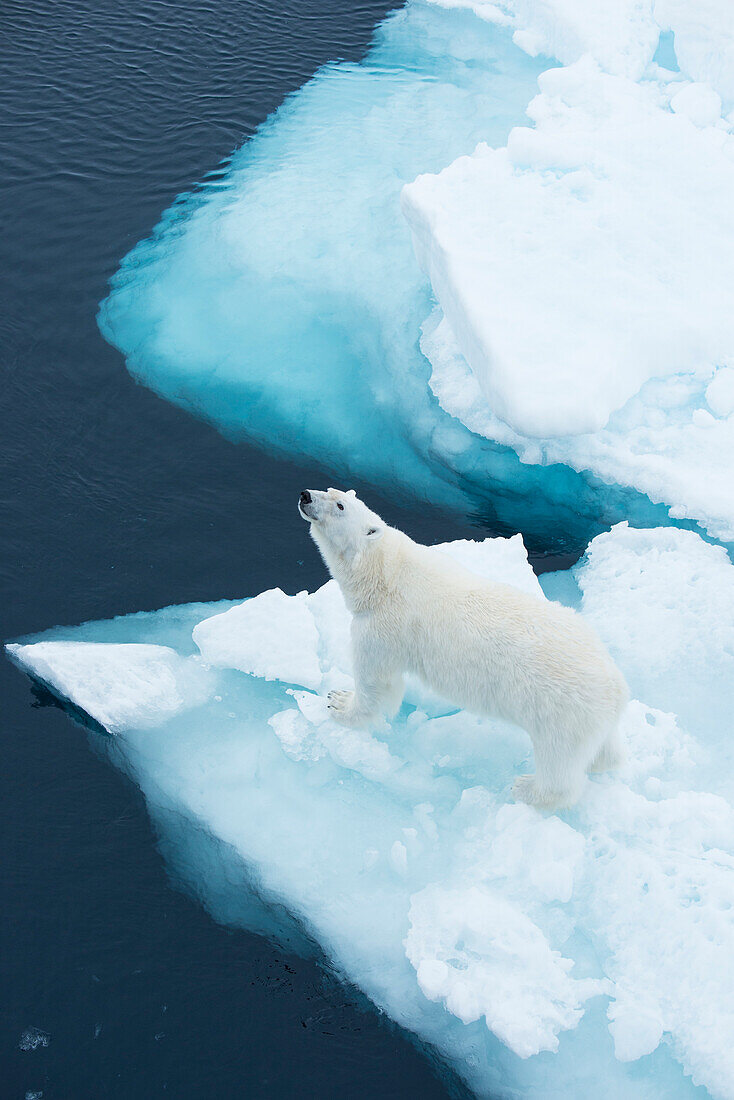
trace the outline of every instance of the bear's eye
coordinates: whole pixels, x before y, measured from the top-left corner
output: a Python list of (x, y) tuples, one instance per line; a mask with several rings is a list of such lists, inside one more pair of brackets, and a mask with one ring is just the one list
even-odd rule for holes
[(341, 503), (337, 502), (337, 506), (339, 510), (343, 511), (344, 510), (344, 506)]

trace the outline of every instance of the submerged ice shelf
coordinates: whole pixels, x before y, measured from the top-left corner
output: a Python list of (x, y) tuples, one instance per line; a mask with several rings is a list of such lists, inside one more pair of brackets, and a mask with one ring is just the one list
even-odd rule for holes
[[(434, 1047), (481, 1096), (641, 1098), (734, 1097), (732, 958), (734, 954), (734, 790), (730, 725), (734, 699), (734, 569), (724, 551), (683, 530), (635, 530), (623, 525), (595, 539), (573, 572), (542, 578), (545, 589), (581, 606), (612, 649), (637, 696), (624, 719), (630, 759), (621, 775), (593, 777), (575, 811), (549, 816), (507, 801), (511, 779), (530, 764), (530, 740), (519, 730), (455, 711), (413, 682), (396, 722), (375, 734), (344, 730), (326, 716), (324, 692), (349, 681), (348, 616), (335, 582), (291, 597), (275, 589), (243, 602), (178, 607), (44, 634), (8, 648), (16, 663), (115, 735), (98, 739), (143, 790), (171, 865), (220, 920), (247, 925), (299, 945), (316, 940), (334, 967), (400, 1024)], [(441, 547), (475, 570), (544, 597), (519, 537)]]
[[(401, 188), (423, 173), (436, 173), (483, 142), (502, 147), (537, 92), (537, 77), (554, 63), (547, 57), (532, 58), (512, 38), (512, 29), (477, 18), (473, 11), (448, 10), (422, 0), (412, 0), (378, 27), (373, 47), (360, 65), (330, 65), (281, 106), (210, 184), (172, 205), (150, 239), (140, 243), (124, 261), (99, 312), (102, 332), (122, 350), (134, 377), (210, 420), (233, 439), (245, 436), (272, 450), (309, 456), (344, 481), (355, 475), (392, 491), (475, 512), (499, 529), (524, 530), (538, 544), (567, 543), (581, 549), (593, 534), (625, 517), (644, 527), (668, 521), (666, 496), (657, 507), (615, 471), (587, 472), (580, 463), (537, 466), (517, 459), (512, 435), (494, 437), (430, 390), (431, 365), (419, 349), (421, 327), (432, 307), (432, 288), (418, 266), (400, 206)], [(520, 330), (532, 327), (529, 307)]]

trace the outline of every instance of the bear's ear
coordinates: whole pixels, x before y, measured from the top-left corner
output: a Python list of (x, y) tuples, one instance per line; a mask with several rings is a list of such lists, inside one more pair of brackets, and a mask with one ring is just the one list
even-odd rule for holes
[(351, 489), (347, 491), (345, 495), (351, 497), (356, 497), (356, 491), (353, 489)]
[(365, 533), (366, 537), (369, 541), (375, 541), (382, 537), (384, 533), (384, 528), (380, 526), (375, 525), (368, 527)]

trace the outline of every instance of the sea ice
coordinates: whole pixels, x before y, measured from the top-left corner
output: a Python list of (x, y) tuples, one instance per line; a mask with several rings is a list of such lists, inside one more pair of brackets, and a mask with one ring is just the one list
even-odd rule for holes
[(112, 733), (124, 729), (132, 723), (143, 728), (160, 723), (209, 699), (210, 679), (205, 668), (190, 657), (183, 657), (167, 646), (130, 643), (122, 644), (39, 642), (26, 654), (25, 665), (28, 671), (40, 681), (51, 682), (59, 695), (72, 699), (79, 708)]
[(656, 0), (654, 4), (655, 18), (661, 26), (673, 32), (676, 52), (680, 66), (693, 80), (707, 84), (719, 94), (724, 101), (726, 112), (734, 106), (734, 9), (728, 0)]
[(270, 449), (314, 459), (344, 480), (357, 475), (397, 492), (480, 513), (511, 529), (574, 542), (578, 549), (610, 522), (632, 516), (643, 526), (666, 522), (667, 513), (627, 487), (619, 488), (559, 465), (549, 470), (521, 463), (510, 448), (484, 438), (442, 409), (428, 386), (430, 368), (419, 348), (420, 327), (431, 307), (431, 290), (413, 255), (410, 232), (400, 212), (400, 188), (421, 173), (436, 172), (483, 141), (502, 146), (537, 91), (537, 76), (553, 62), (532, 58), (512, 41), (510, 30), (476, 18), (472, 11), (446, 11), (423, 0), (412, 0), (378, 27), (373, 47), (360, 65), (330, 65), (290, 98), (203, 188), (173, 204), (150, 239), (140, 243), (123, 262), (99, 311), (102, 332), (123, 351), (132, 374), (165, 396), (210, 419), (232, 438), (248, 437)]
[(734, 279), (734, 254), (728, 244), (734, 235), (734, 138), (725, 130), (693, 124), (688, 114), (702, 114), (698, 98), (687, 112), (671, 112), (658, 84), (640, 84), (604, 73), (588, 58), (567, 68), (550, 70), (540, 77), (540, 94), (528, 107), (536, 127), (513, 129), (505, 148), (492, 149), (482, 143), (473, 155), (460, 158), (436, 176), (422, 176), (403, 190), (403, 206), (412, 228), (419, 260), (429, 276), (445, 316), (489, 408), (518, 433), (544, 438), (596, 432), (650, 379), (701, 373), (708, 379), (734, 350), (734, 312), (726, 304)]
[(734, 463), (734, 425), (731, 377), (734, 358), (734, 314), (727, 299), (734, 280), (734, 206), (734, 135), (721, 114), (721, 97), (707, 85), (663, 78), (639, 81), (605, 72), (588, 53), (569, 66), (544, 73), (539, 79), (540, 93), (527, 108), (535, 127), (515, 127), (501, 149), (482, 144), (437, 174), (421, 176), (403, 190), (403, 208), (412, 229), (418, 259), (429, 276), (440, 307), (423, 327), (422, 347), (433, 368), (430, 385), (443, 407), (477, 434), (513, 446), (524, 462), (566, 465), (598, 475), (604, 482), (632, 485), (653, 500), (670, 506), (672, 516), (696, 520), (718, 539), (734, 541), (734, 506), (729, 473)]
[(446, 9), (471, 9), (480, 19), (512, 28), (514, 41), (531, 56), (542, 55), (556, 58), (564, 64), (573, 63), (586, 53), (597, 57), (605, 69), (637, 79), (642, 75), (655, 50), (659, 39), (660, 27), (653, 17), (653, 0), (523, 0), (431, 0)]
[(582, 608), (617, 659), (626, 662), (627, 677), (633, 693), (650, 704), (675, 713), (713, 754), (703, 782), (731, 783), (734, 794), (734, 744), (731, 737), (734, 712), (734, 569), (723, 547), (708, 544), (692, 533), (668, 528), (642, 532), (621, 524), (609, 533), (598, 536), (589, 547), (585, 561), (574, 570), (582, 597)]
[(35, 1027), (30, 1027), (25, 1030), (21, 1036), (18, 1046), (20, 1050), (26, 1052), (49, 1046), (50, 1039), (50, 1035)]
[(578, 436), (533, 438), (514, 431), (489, 408), (441, 310), (436, 309), (424, 326), (421, 346), (434, 367), (430, 383), (442, 406), (478, 434), (513, 446), (524, 462), (550, 465), (561, 463), (594, 472), (606, 482), (635, 484), (653, 500), (667, 501), (671, 515), (683, 519), (696, 518), (712, 535), (728, 542), (734, 541), (734, 511), (730, 472), (734, 450), (734, 416), (730, 414), (732, 368), (724, 366), (666, 380), (652, 379), (617, 413), (613, 413), (603, 430)]
[[(294, 944), (318, 943), (331, 964), (401, 1025), (432, 1045), (482, 1097), (600, 1098), (734, 1097), (732, 959), (734, 952), (734, 816), (725, 741), (730, 732), (734, 569), (723, 551), (690, 532), (619, 527), (594, 540), (570, 576), (556, 575), (547, 590), (576, 602), (602, 633), (638, 695), (623, 720), (629, 758), (621, 775), (593, 776), (575, 810), (551, 816), (508, 800), (512, 777), (530, 767), (530, 738), (516, 728), (458, 712), (411, 681), (398, 719), (375, 732), (346, 730), (330, 720), (323, 696), (329, 686), (349, 684), (348, 615), (334, 581), (312, 594), (266, 593), (245, 602), (182, 607), (54, 632), (9, 647), (11, 658), (60, 696), (90, 713), (115, 736), (91, 734), (140, 785), (160, 832), (162, 848), (176, 874), (222, 920), (255, 928)], [(438, 547), (480, 572), (545, 598), (517, 537)]]
[(679, 68), (694, 80), (707, 84), (719, 93), (729, 107), (734, 105), (734, 11), (729, 0), (430, 0), (447, 9), (470, 9), (483, 20), (512, 28), (515, 42), (532, 55), (542, 54), (556, 58), (564, 64), (572, 64), (586, 54), (594, 56), (606, 71), (639, 79), (654, 56), (662, 33), (672, 33)]

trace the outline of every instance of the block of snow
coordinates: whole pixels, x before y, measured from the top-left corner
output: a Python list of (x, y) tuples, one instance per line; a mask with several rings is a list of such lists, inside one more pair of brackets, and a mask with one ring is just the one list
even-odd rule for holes
[[(734, 254), (727, 243), (734, 234), (734, 137), (725, 129), (703, 124), (713, 100), (693, 85), (643, 85), (602, 73), (588, 59), (566, 69), (549, 71), (541, 79), (541, 94), (530, 106), (536, 128), (512, 131), (506, 149), (479, 148), (435, 176), (423, 176), (404, 189), (404, 209), (413, 230), (416, 249), (441, 305), (424, 327), (421, 345), (433, 368), (430, 385), (444, 408), (476, 434), (513, 447), (524, 462), (551, 467), (557, 462), (594, 474), (606, 482), (633, 486), (654, 501), (668, 505), (673, 516), (696, 520), (717, 538), (734, 540), (734, 502), (728, 473), (734, 462), (734, 431), (728, 382), (734, 348), (734, 313), (723, 300), (734, 279)], [(688, 111), (671, 112), (665, 101), (672, 98)]]
[(87, 642), (43, 641), (27, 645), (8, 645), (7, 650), (11, 657), (60, 697), (68, 699), (110, 732), (116, 733), (129, 728), (146, 728), (167, 721), (183, 711), (199, 705), (210, 697), (212, 681), (205, 668), (194, 658), (181, 656), (170, 647), (138, 643), (110, 644)]
[(685, 85), (672, 96), (670, 103), (671, 108), (675, 113), (685, 115), (698, 127), (714, 126), (721, 119), (722, 109), (721, 97), (707, 85), (698, 83), (691, 83)]
[(583, 1002), (591, 995), (604, 991), (604, 984), (596, 979), (581, 983), (568, 976), (573, 962), (552, 950), (542, 931), (516, 906), (506, 901), (502, 894), (476, 886), (452, 889), (432, 884), (412, 897), (409, 913), (410, 927), (406, 942), (407, 957), (415, 967), (419, 986), (429, 1000), (444, 1002), (448, 1011), (467, 1024), (484, 1017), (489, 1028), (521, 1057), (528, 1057), (542, 1050), (558, 1050), (558, 1031), (575, 1027), (583, 1014)]
[(692, 532), (674, 529), (636, 530), (622, 523), (609, 532), (596, 537), (573, 572), (582, 595), (582, 609), (614, 655), (622, 664), (633, 692), (657, 708), (678, 714), (687, 728), (717, 750), (710, 763), (726, 777), (725, 759), (734, 765), (731, 733), (734, 713), (734, 568), (724, 548), (706, 543)]
[(734, 105), (734, 9), (728, 0), (696, 0), (695, 4), (688, 0), (654, 0), (654, 16), (661, 28), (674, 32), (675, 49), (681, 70), (694, 80), (707, 84), (719, 94), (726, 104), (726, 111)]
[(192, 636), (205, 662), (212, 666), (233, 668), (270, 680), (276, 679), (318, 689), (322, 678), (318, 657), (318, 632), (304, 592), (290, 598), (279, 589), (273, 589), (199, 623), (195, 628)]
[(734, 10), (729, 0), (547, 0), (430, 0), (445, 9), (472, 10), (480, 19), (512, 28), (515, 42), (532, 55), (542, 54), (570, 65), (588, 53), (608, 72), (636, 79), (642, 77), (657, 48), (661, 34), (672, 33), (679, 69), (693, 80), (710, 85), (729, 105), (734, 104)]
[(472, 156), (461, 157), (437, 175), (424, 175), (403, 189), (403, 208), (411, 228), (418, 257), (487, 406), (518, 433), (542, 438), (596, 432), (650, 379), (710, 372), (734, 352), (734, 313), (725, 302), (734, 278), (734, 256), (727, 243), (734, 233), (734, 138), (718, 128), (701, 128), (667, 109), (661, 89), (603, 73), (589, 58), (566, 68), (547, 71), (539, 80), (541, 93), (528, 107), (536, 127), (513, 129), (505, 149), (480, 145)]
[(537, 439), (517, 433), (490, 410), (445, 318), (438, 308), (424, 327), (421, 345), (433, 367), (431, 385), (443, 407), (478, 435), (509, 445), (519, 454), (523, 462), (540, 464), (551, 469), (559, 462), (580, 471), (590, 470), (605, 482), (632, 485), (657, 502), (666, 503), (672, 516), (698, 521), (712, 536), (734, 542), (734, 500), (730, 486), (730, 467), (734, 453), (734, 419), (729, 412), (730, 393), (729, 366), (668, 380), (651, 380), (617, 413), (613, 414), (604, 430), (583, 435)]
[(725, 419), (730, 417), (734, 411), (734, 366), (725, 366), (718, 369), (705, 391), (706, 400), (711, 411), (715, 417)]
[(542, 591), (536, 575), (527, 568), (527, 556), (522, 537), (518, 534), (508, 539), (492, 541), (492, 555), (487, 553), (487, 541), (462, 540), (447, 544), (439, 544), (434, 549), (451, 557), (465, 568), (487, 579), (513, 585), (531, 595), (542, 596)]
[(659, 38), (660, 29), (654, 18), (651, 0), (516, 0), (431, 0), (446, 9), (470, 9), (481, 19), (513, 28), (514, 41), (529, 54), (556, 58), (564, 64), (572, 63), (589, 53), (608, 71), (636, 79), (642, 76), (655, 51)]

